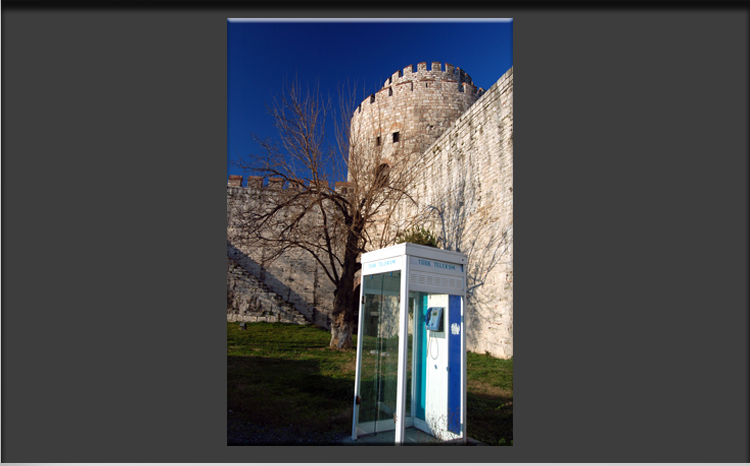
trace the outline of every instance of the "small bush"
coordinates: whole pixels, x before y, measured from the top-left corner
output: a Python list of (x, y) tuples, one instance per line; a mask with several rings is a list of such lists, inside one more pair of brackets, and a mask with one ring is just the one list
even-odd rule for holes
[(397, 234), (396, 242), (397, 244), (404, 243), (410, 243), (428, 246), (437, 248), (438, 240), (432, 232), (422, 227), (415, 227), (411, 229)]

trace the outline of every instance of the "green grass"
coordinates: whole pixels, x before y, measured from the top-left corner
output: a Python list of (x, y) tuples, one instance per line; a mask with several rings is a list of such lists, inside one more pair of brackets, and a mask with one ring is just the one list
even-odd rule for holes
[(495, 358), (491, 356), (468, 353), (467, 358), (467, 425), (469, 437), (474, 438), (490, 445), (513, 445), (513, 359), (506, 360)]
[[(282, 438), (279, 443), (293, 442), (295, 438), (309, 442), (323, 444), (351, 434), (356, 351), (329, 349), (330, 333), (315, 327), (291, 324), (263, 323), (247, 323), (247, 331), (241, 331), (237, 322), (227, 322), (227, 344), (228, 428), (231, 444), (253, 443), (236, 439), (271, 438)], [(468, 354), (467, 415), (468, 436), (491, 445), (512, 445), (512, 360), (500, 360), (487, 355)]]

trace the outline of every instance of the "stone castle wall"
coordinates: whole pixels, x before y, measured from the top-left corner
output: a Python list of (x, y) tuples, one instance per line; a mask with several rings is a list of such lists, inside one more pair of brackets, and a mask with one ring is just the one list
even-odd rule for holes
[[(288, 303), (309, 322), (330, 330), (330, 317), (333, 306), (333, 286), (317, 263), (304, 251), (287, 252), (269, 264), (265, 263), (265, 251), (253, 245), (243, 231), (243, 226), (236, 212), (243, 209), (259, 209), (264, 203), (273, 202), (273, 196), (291, 188), (282, 186), (277, 180), (271, 180), (268, 186), (263, 186), (261, 178), (249, 177), (246, 188), (241, 186), (242, 180), (230, 179), (227, 189), (227, 257), (246, 273), (255, 277), (269, 290), (278, 295), (284, 302)], [(227, 318), (238, 313), (241, 309), (228, 300)], [(233, 291), (228, 281), (228, 294)], [(237, 298), (237, 302), (242, 302), (243, 298)], [(277, 306), (278, 311), (282, 312), (282, 308)]]
[(422, 216), (428, 227), (447, 241), (449, 248), (466, 253), (469, 261), (467, 268), (468, 301), (467, 344), (471, 351), (482, 353), (487, 352), (497, 357), (510, 358), (513, 354), (513, 132), (513, 70), (512, 68), (489, 89), (426, 150), (423, 183), (416, 187), (413, 194), (419, 201), (419, 207), (410, 209), (405, 215)]
[[(398, 151), (411, 144), (426, 149), (420, 170), (423, 175), (411, 193), (418, 204), (399, 206), (398, 218), (392, 219), (390, 227), (412, 223), (426, 225), (445, 240), (447, 248), (464, 252), (469, 258), (468, 272), (467, 345), (470, 351), (506, 358), (513, 356), (513, 263), (512, 259), (513, 219), (513, 117), (513, 68), (486, 91), (476, 88), (467, 74), (458, 68), (434, 62), (429, 72), (425, 63), (419, 63), (415, 72), (411, 66), (392, 75), (379, 92), (364, 100), (352, 118), (352, 133), (357, 128), (375, 145), (380, 134), (384, 157), (397, 157)], [(288, 302), (310, 322), (329, 328), (333, 297), (333, 286), (306, 253), (288, 254), (266, 268), (259, 266), (264, 253), (243, 244), (242, 235), (228, 217), (228, 255)], [(228, 181), (228, 211), (231, 205), (251, 208), (263, 199), (264, 191), (290, 189), (277, 185), (270, 179), (268, 187), (262, 187), (262, 179), (250, 177), (245, 188), (236, 176)], [(394, 132), (400, 132), (400, 141), (394, 144), (392, 138)]]
[(227, 283), (227, 321), (263, 322), (280, 322), (300, 324), (307, 324), (307, 319), (296, 308), (272, 291), (257, 278), (232, 259), (228, 258)]

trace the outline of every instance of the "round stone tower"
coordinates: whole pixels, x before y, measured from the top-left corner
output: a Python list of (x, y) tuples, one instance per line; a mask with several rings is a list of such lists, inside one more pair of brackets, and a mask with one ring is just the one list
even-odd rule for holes
[(410, 65), (396, 72), (385, 81), (381, 89), (364, 100), (354, 112), (351, 120), (350, 135), (350, 146), (376, 148), (379, 157), (385, 164), (390, 164), (401, 154), (424, 150), (431, 144), (484, 93), (484, 89), (475, 87), (471, 78), (465, 71), (446, 63), (444, 68), (440, 62), (432, 62), (430, 71), (425, 61), (416, 66)]

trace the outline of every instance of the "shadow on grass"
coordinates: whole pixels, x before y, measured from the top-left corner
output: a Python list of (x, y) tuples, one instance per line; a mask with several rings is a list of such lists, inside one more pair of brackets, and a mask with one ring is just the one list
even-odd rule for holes
[(227, 378), (228, 392), (228, 445), (273, 445), (330, 444), (351, 432), (353, 382), (352, 378), (336, 378), (321, 375), (319, 362), (314, 360), (296, 360), (249, 356), (227, 356), (228, 372)]
[[(228, 445), (324, 445), (338, 442), (351, 434), (352, 410), (356, 354), (355, 350), (339, 351), (329, 349), (330, 334), (314, 327), (274, 323), (255, 323), (248, 325), (247, 330), (241, 331), (238, 323), (227, 323)], [(496, 360), (490, 356), (468, 353), (467, 420), (468, 436), (491, 445), (511, 445), (513, 438), (513, 360)], [(363, 368), (369, 364), (365, 355)]]
[(473, 393), (470, 390), (467, 394), (467, 416), (471, 422), (467, 422), (468, 436), (474, 438), (492, 446), (505, 445), (511, 446), (513, 438), (513, 412), (512, 397)]

